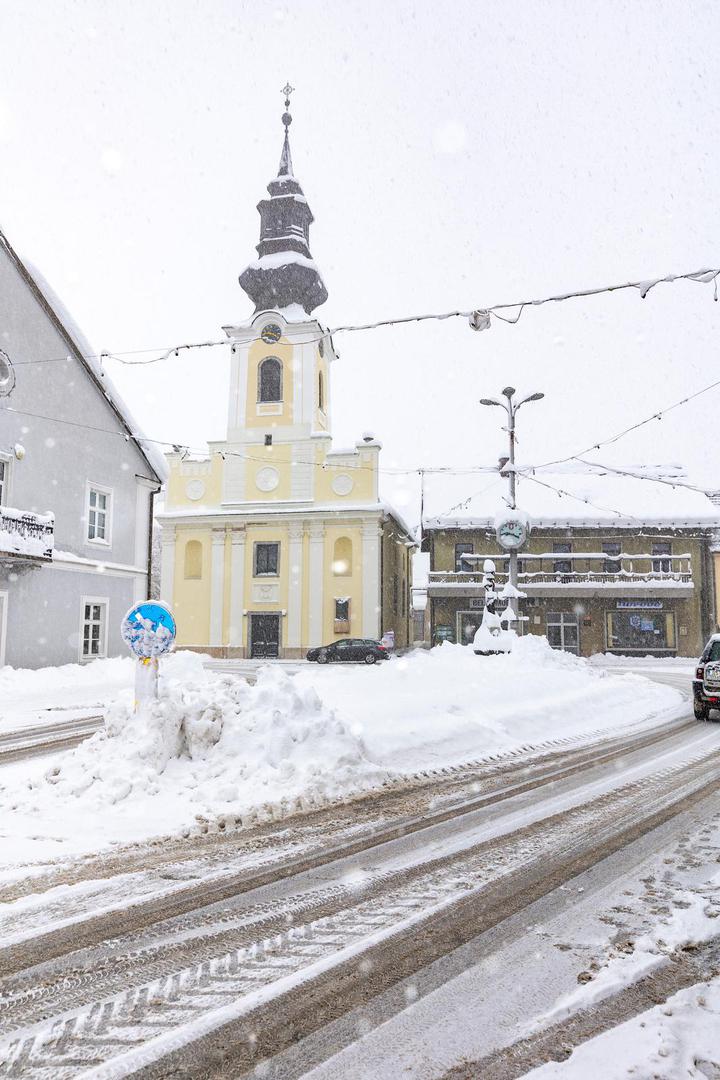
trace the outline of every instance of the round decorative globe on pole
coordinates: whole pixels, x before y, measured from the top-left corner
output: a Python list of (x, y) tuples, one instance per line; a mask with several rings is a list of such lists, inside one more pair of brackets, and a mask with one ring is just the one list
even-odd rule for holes
[(176, 624), (173, 614), (167, 606), (158, 601), (146, 601), (131, 608), (124, 617), (121, 626), (121, 636), (137, 659), (135, 686), (135, 708), (137, 712), (143, 702), (158, 698), (158, 671), (159, 657), (171, 652), (176, 636)]

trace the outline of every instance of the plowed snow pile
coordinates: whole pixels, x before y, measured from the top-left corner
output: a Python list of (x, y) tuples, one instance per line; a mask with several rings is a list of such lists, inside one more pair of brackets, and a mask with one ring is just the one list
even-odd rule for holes
[(353, 665), (319, 669), (309, 665), (294, 676), (273, 665), (261, 669), (255, 687), (238, 678), (207, 674), (198, 657), (181, 653), (164, 662), (160, 699), (134, 715), (129, 690), (107, 709), (105, 730), (50, 763), (26, 762), (0, 769), (0, 837), (4, 863), (94, 849), (114, 841), (141, 839), (192, 828), (198, 816), (276, 816), (375, 786), (387, 778), (425, 768), (458, 763), (503, 750), (591, 731), (646, 722), (653, 716), (678, 710), (679, 692), (628, 674), (607, 674), (570, 655), (552, 651), (542, 639), (525, 638), (510, 656), (478, 658), (468, 649), (450, 645), (387, 662), (375, 668)]

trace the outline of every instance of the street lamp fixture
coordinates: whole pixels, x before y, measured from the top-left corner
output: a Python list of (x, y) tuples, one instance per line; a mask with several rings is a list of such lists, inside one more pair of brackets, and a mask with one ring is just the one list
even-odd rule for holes
[[(480, 404), (488, 406), (502, 406), (508, 414), (508, 425), (506, 429), (509, 437), (509, 453), (501, 468), (501, 475), (507, 476), (509, 488), (509, 506), (512, 511), (516, 510), (515, 434), (515, 419), (518, 410), (524, 403), (541, 400), (545, 396), (543, 392), (535, 392), (525, 397), (516, 403), (513, 399), (516, 392), (515, 388), (507, 386), (501, 392), (506, 401), (489, 398), (480, 399)], [(509, 553), (509, 583), (517, 592), (517, 551), (512, 549)]]

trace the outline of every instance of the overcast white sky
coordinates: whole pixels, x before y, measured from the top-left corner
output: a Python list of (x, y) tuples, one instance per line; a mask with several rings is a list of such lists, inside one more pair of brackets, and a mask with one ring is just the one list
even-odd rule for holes
[[(257, 203), (276, 170), (282, 138), (280, 89), (288, 78), (295, 87), (291, 136), (295, 168), (316, 217), (310, 243), (331, 297), (316, 313), (328, 325), (468, 307), (719, 264), (720, 10), (714, 3), (440, 2), (252, 2), (0, 0), (4, 73), (0, 93), (0, 224), (17, 250), (40, 268), (97, 349), (128, 350), (219, 338), (221, 325), (247, 317), (251, 306), (236, 282), (258, 239)], [(333, 383), (335, 440), (346, 445), (370, 428), (383, 440), (385, 466), (492, 463), (505, 445), (497, 414), (476, 404), (508, 383), (548, 395), (521, 413), (521, 460), (537, 462), (577, 451), (718, 377), (720, 309), (707, 285), (658, 286), (644, 301), (629, 293), (527, 310), (518, 324), (475, 334), (461, 320), (340, 336)], [(114, 364), (109, 369), (149, 435), (195, 444), (224, 435), (228, 351), (220, 349), (132, 371)], [(618, 463), (684, 461), (694, 475), (717, 487), (718, 391), (628, 438), (599, 458)], [(392, 495), (412, 515), (417, 483), (393, 482)]]

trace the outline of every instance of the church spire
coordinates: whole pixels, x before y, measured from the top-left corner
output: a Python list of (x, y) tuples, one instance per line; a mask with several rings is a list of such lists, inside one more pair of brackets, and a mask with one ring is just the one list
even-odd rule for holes
[(295, 90), (287, 83), (283, 90), (285, 94), (285, 112), (282, 117), (282, 121), (285, 128), (285, 133), (283, 146), (278, 173), (278, 177), (287, 176), (293, 176), (293, 172), (292, 161), (289, 142), (289, 127), (292, 122), (292, 117), (289, 111), (290, 103), (289, 95)]
[(256, 311), (271, 309), (285, 309), (298, 306), (308, 315), (327, 299), (327, 292), (317, 267), (312, 260), (309, 247), (309, 228), (313, 217), (300, 185), (294, 176), (289, 141), (289, 129), (292, 119), (289, 111), (292, 88), (288, 82), (282, 91), (285, 96), (285, 111), (282, 117), (285, 133), (278, 174), (268, 185), (269, 199), (263, 199), (257, 206), (261, 219), (260, 241), (256, 248), (259, 257), (242, 272), (239, 279), (240, 285), (254, 303)]

